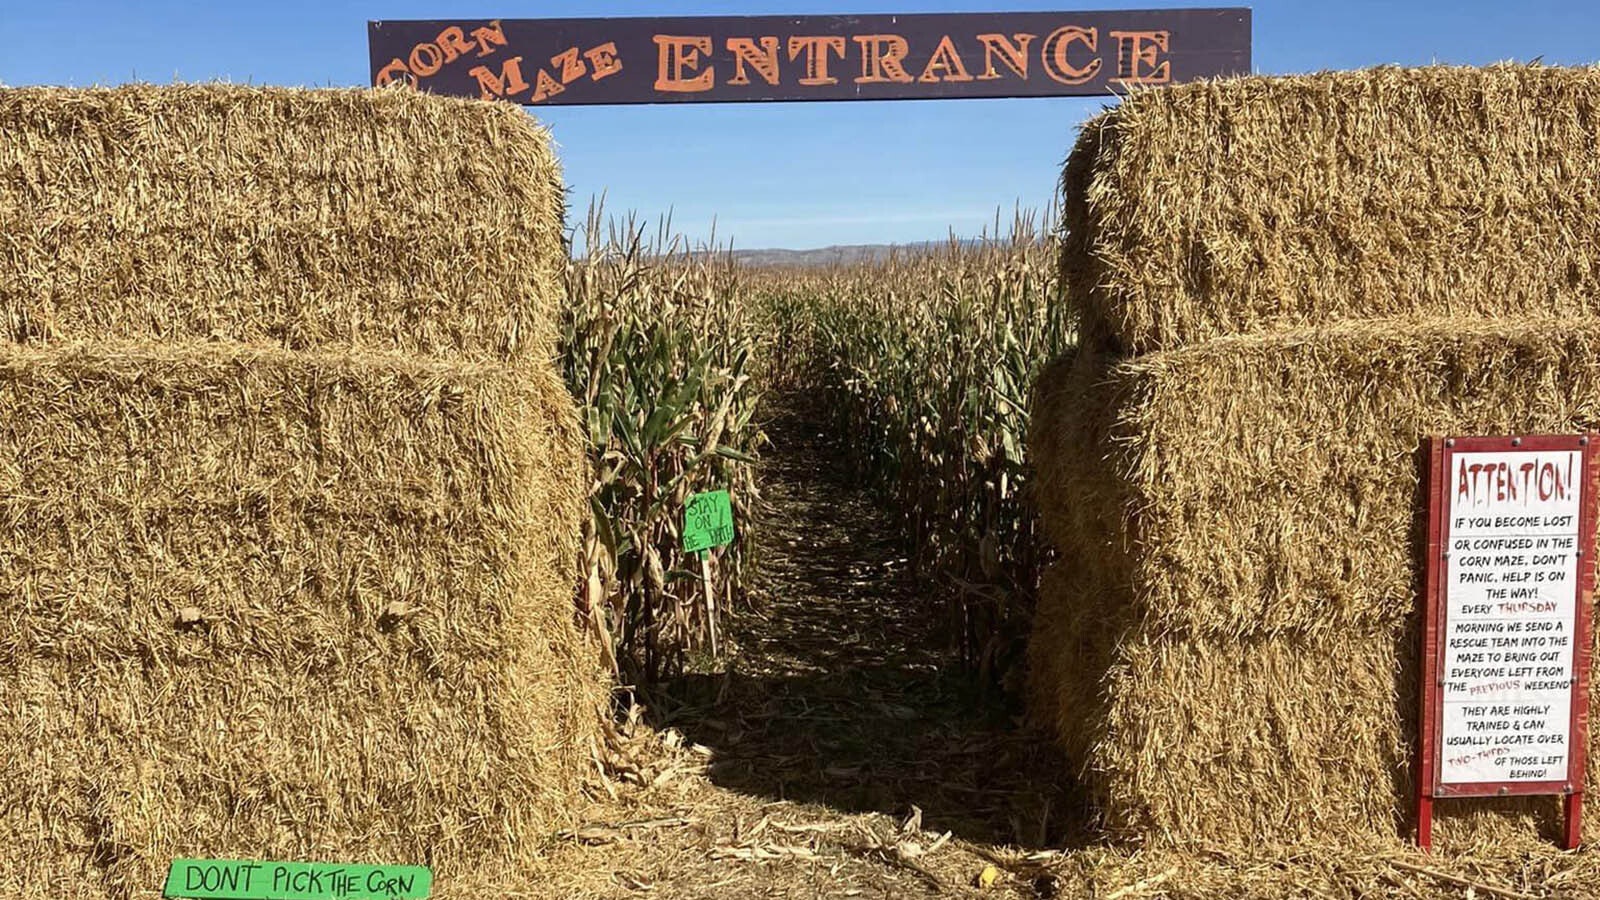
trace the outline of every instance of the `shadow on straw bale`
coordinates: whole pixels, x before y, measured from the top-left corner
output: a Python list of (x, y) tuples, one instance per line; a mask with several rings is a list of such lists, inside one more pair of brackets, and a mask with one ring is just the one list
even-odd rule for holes
[(1085, 126), (1063, 178), (1066, 280), (1087, 341), (1133, 354), (1168, 349), (1231, 334), (1379, 316), (1596, 313), (1600, 307), (1600, 133), (1600, 69), (1499, 65), (1486, 68), (1387, 68), (1296, 77), (1251, 77), (1138, 92)]
[(204, 345), (97, 345), (46, 351), (11, 349), (0, 358), (0, 595), (8, 598), (0, 640), (0, 738), (7, 777), (0, 787), (0, 892), (8, 896), (121, 895), (158, 886), (169, 859), (185, 856), (429, 863), (439, 871), (448, 897), (507, 890), (562, 816), (584, 767), (604, 693), (594, 654), (572, 626), (573, 557), (581, 498), (577, 433), (569, 396), (552, 373), (390, 356), (322, 354), (209, 343)]
[(1046, 578), (1048, 617), (1077, 614), (1075, 655), (1044, 675), (1057, 681), (1033, 685), (1037, 694), (1054, 694), (1055, 723), (1102, 813), (1107, 831), (1118, 836), (1231, 844), (1265, 834), (1396, 833), (1404, 810), (1395, 801), (1406, 757), (1396, 679), (1398, 642), (1387, 638), (1311, 640), (1276, 637), (1178, 639), (1153, 635), (1105, 610), (1108, 596), (1086, 596), (1093, 580), (1058, 571)]

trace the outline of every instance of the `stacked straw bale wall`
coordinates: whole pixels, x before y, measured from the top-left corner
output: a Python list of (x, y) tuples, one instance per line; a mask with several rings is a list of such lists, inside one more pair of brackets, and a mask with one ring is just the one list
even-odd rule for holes
[[(1588, 115), (1600, 92), (1594, 71), (1499, 68), (1396, 70), (1284, 79), (1253, 78), (1137, 95), (1087, 128), (1065, 178), (1072, 240), (1064, 255), (1085, 336), (1078, 353), (1047, 368), (1036, 391), (1031, 443), (1040, 471), (1042, 519), (1063, 558), (1046, 581), (1031, 652), (1034, 710), (1057, 730), (1114, 832), (1180, 842), (1246, 844), (1264, 839), (1397, 838), (1410, 827), (1418, 693), (1424, 435), (1568, 433), (1600, 426), (1600, 293), (1587, 282), (1600, 267), (1600, 233), (1586, 237), (1572, 210), (1600, 207), (1600, 179), (1585, 175), (1600, 128)], [(1445, 842), (1554, 825), (1554, 800), (1440, 804)], [(1525, 203), (1503, 235), (1556, 235), (1531, 258), (1481, 235), (1514, 161), (1526, 158), (1545, 168), (1523, 174), (1522, 190), (1562, 200), (1542, 210)], [(1435, 230), (1410, 231), (1385, 254), (1370, 253), (1402, 207)], [(1445, 189), (1476, 173), (1499, 177), (1471, 202)], [(1370, 214), (1364, 222), (1329, 184), (1360, 185)], [(1210, 272), (1209, 281), (1155, 278), (1155, 272)], [(1112, 211), (1145, 210), (1141, 233)], [(1298, 121), (1319, 140), (1315, 151), (1294, 137)], [(1267, 208), (1295, 211), (1266, 225), (1257, 217)], [(1188, 141), (1203, 164), (1171, 156)], [(1261, 128), (1278, 133), (1278, 142), (1246, 137)], [(1304, 154), (1303, 174), (1292, 178), (1294, 151)], [(1305, 256), (1279, 253), (1290, 240)]]
[(432, 864), (441, 897), (510, 894), (579, 789), (604, 692), (593, 653), (573, 627), (574, 556), (584, 485), (575, 410), (549, 359), (556, 278), (561, 263), (559, 175), (544, 133), (511, 109), (394, 93), (145, 87), (0, 93), (0, 422), (0, 767), (0, 894), (7, 896), (154, 896), (174, 857)]

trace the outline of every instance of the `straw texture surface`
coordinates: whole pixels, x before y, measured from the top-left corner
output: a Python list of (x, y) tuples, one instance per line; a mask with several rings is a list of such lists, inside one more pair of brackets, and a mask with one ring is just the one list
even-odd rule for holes
[(551, 361), (561, 266), (561, 185), (546, 135), (517, 109), (392, 92), (141, 86), (106, 90), (0, 90), (0, 771), (0, 896), (154, 897), (173, 857), (432, 864), (444, 899), (522, 891), (529, 864), (565, 818), (589, 763), (606, 691), (596, 651), (574, 626), (575, 563), (585, 480), (576, 410)]
[[(1043, 517), (1064, 558), (1044, 583), (1032, 655), (1034, 709), (1061, 735), (1114, 832), (1180, 842), (1246, 843), (1263, 834), (1292, 840), (1330, 834), (1394, 836), (1409, 828), (1416, 718), (1424, 500), (1420, 439), (1427, 434), (1572, 433), (1600, 425), (1600, 321), (1404, 319), (1216, 339), (1182, 349), (1120, 359), (1085, 351), (1046, 370), (1038, 388), (1031, 445), (1039, 467)], [(1520, 816), (1551, 803), (1451, 804), (1440, 805), (1444, 818), (1470, 822), (1471, 836), (1508, 825), (1493, 810)]]
[(564, 254), (561, 231), (565, 195), (547, 134), (516, 107), (391, 91), (270, 89), (201, 85), (72, 90), (41, 88), (0, 89), (0, 313), (0, 340), (27, 343), (114, 339), (143, 340), (231, 339), (305, 350), (331, 346), (476, 359), (548, 358)]
[(1142, 353), (1234, 334), (1386, 316), (1593, 314), (1600, 304), (1600, 69), (1502, 65), (1485, 68), (1387, 68), (1296, 77), (1251, 77), (1138, 92), (1088, 124), (1065, 169), (1063, 206), (1068, 246), (1062, 257), (1066, 282), (1088, 338), (1121, 352)]
[(572, 627), (573, 555), (581, 497), (575, 487), (579, 448), (568, 395), (557, 381), (495, 367), (210, 345), (11, 349), (0, 359), (0, 595), (8, 599), (0, 635), (0, 808), (0, 894), (148, 891), (174, 856), (431, 863), (456, 887), (511, 887), (519, 864), (559, 822), (584, 768), (603, 693), (593, 654)]

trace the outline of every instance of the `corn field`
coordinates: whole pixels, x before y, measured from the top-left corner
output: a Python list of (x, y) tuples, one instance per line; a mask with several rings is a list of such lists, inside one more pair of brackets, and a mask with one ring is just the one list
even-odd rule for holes
[(1024, 451), (1029, 392), (1040, 365), (1065, 349), (1073, 333), (1058, 292), (1055, 239), (1042, 235), (1031, 218), (1019, 214), (1003, 237), (894, 256), (881, 263), (763, 277), (760, 291), (768, 332), (784, 338), (770, 349), (777, 386), (814, 396), (844, 442), (855, 466), (903, 523), (909, 553), (918, 575), (949, 598), (950, 632), (967, 663), (987, 681), (1015, 676), (1040, 573), (1044, 545), (1027, 493), (1031, 477)]
[[(568, 267), (561, 347), (563, 373), (579, 402), (593, 477), (579, 565), (585, 577), (579, 604), (608, 653), (608, 661), (626, 681), (650, 683), (681, 672), (690, 655), (710, 650), (720, 615), (744, 601), (759, 520), (755, 465), (764, 438), (755, 415), (759, 399), (756, 331), (742, 304), (744, 277), (726, 254), (692, 249), (663, 225), (650, 241), (637, 221), (605, 222), (597, 205), (572, 241), (581, 250)], [(710, 552), (708, 565), (682, 549), (683, 509), (693, 493), (729, 489), (737, 522), (734, 544)]]
[[(675, 674), (710, 650), (720, 616), (747, 602), (760, 518), (757, 462), (765, 439), (760, 426), (763, 398), (804, 399), (843, 442), (851, 463), (903, 526), (907, 553), (919, 577), (948, 598), (950, 640), (986, 683), (1014, 675), (1044, 559), (1028, 491), (1031, 474), (1023, 451), (1029, 392), (1039, 366), (1065, 348), (1072, 334), (1058, 291), (1054, 241), (1021, 215), (1002, 237), (899, 254), (884, 261), (823, 269), (765, 270), (740, 268), (727, 253), (691, 249), (664, 227), (649, 241), (637, 222), (605, 223), (593, 209), (574, 241), (582, 247), (569, 268), (561, 364), (583, 411), (593, 476), (581, 563), (586, 579), (580, 604), (623, 677), (649, 683)], [(739, 528), (734, 544), (713, 553), (708, 603), (699, 559), (681, 551), (682, 510), (692, 493), (729, 488)]]

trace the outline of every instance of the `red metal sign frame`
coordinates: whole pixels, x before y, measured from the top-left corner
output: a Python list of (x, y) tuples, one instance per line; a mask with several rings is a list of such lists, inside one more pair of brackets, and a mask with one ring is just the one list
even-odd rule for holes
[[(1417, 791), (1418, 845), (1425, 849), (1431, 847), (1433, 802), (1437, 799), (1476, 797), (1560, 795), (1564, 798), (1563, 847), (1575, 850), (1581, 839), (1581, 818), (1588, 739), (1588, 705), (1592, 659), (1591, 617), (1595, 584), (1595, 533), (1600, 497), (1600, 470), (1594, 463), (1598, 436), (1592, 435), (1428, 438), (1425, 447), (1428, 457), (1428, 523), (1426, 555), (1422, 674)], [(1442, 640), (1447, 612), (1449, 474), (1455, 453), (1542, 451), (1579, 451), (1581, 459), (1577, 589), (1574, 643), (1574, 684), (1571, 702), (1567, 779), (1553, 782), (1514, 782), (1442, 785), (1439, 780), (1442, 765), (1443, 671), (1445, 647)]]

